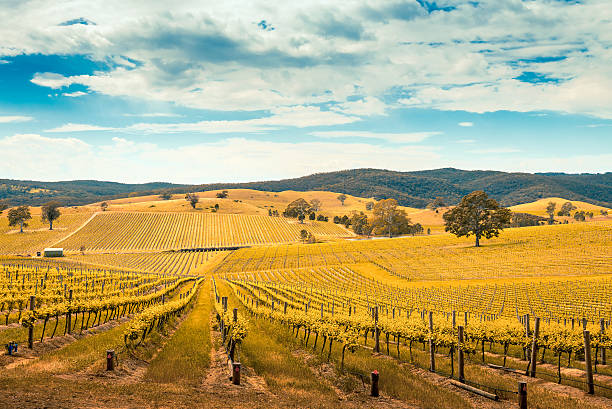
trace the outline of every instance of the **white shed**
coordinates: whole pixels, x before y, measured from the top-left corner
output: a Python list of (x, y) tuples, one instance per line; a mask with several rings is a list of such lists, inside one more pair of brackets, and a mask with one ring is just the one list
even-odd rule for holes
[(45, 248), (43, 253), (44, 257), (63, 257), (63, 248)]

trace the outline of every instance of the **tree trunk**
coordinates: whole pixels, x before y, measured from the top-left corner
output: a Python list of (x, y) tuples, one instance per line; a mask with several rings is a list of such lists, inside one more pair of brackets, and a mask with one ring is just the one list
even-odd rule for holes
[(53, 221), (54, 220), (50, 219), (49, 220), (50, 227), (49, 230), (53, 230)]
[(479, 238), (480, 240), (480, 238), (477, 234), (475, 242), (475, 247), (480, 247)]
[(24, 224), (23, 220), (20, 220), (20, 233), (23, 233), (23, 222)]

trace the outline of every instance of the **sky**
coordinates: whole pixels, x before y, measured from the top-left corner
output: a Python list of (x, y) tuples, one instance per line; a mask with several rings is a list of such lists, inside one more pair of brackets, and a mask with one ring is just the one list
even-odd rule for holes
[(0, 178), (50, 181), (92, 179), (135, 183), (157, 181), (181, 183), (235, 182), (280, 179), (328, 171), (366, 167), (406, 171), (447, 167), (525, 172), (599, 173), (612, 171), (612, 6), (611, 0), (379, 1), (189, 1), (168, 1), (82, 0), (65, 1), (1, 0), (0, 11)]

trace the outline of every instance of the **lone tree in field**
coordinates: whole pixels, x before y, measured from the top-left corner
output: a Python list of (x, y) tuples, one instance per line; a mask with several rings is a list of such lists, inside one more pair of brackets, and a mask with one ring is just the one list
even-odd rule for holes
[(436, 197), (434, 200), (427, 205), (427, 208), (434, 210), (441, 207), (445, 207), (447, 206), (446, 199), (442, 197)]
[(512, 214), (510, 210), (499, 205), (497, 201), (489, 198), (485, 192), (481, 191), (475, 191), (462, 198), (464, 199), (454, 208), (444, 213), (443, 217), (445, 221), (445, 230), (459, 237), (474, 235), (476, 239), (475, 246), (480, 247), (480, 237), (490, 238), (499, 236), (499, 231), (511, 222)]
[(337, 196), (337, 198), (341, 203), (343, 207), (344, 205), (344, 203), (347, 198), (348, 197), (344, 194), (341, 194)]
[(306, 216), (311, 210), (311, 205), (307, 201), (302, 198), (298, 198), (289, 204), (283, 213), (283, 216), (297, 218), (302, 223)]
[(61, 214), (59, 207), (62, 205), (56, 201), (51, 201), (42, 206), (41, 210), (42, 214), (41, 216), (43, 221), (47, 221), (49, 224), (49, 230), (53, 230), (53, 222), (59, 218)]
[(318, 199), (314, 198), (316, 199), (312, 199), (310, 203), (311, 207), (311, 209), (313, 212), (317, 212), (321, 210), (322, 208), (322, 202)]
[(228, 196), (228, 191), (226, 190), (224, 190), (221, 192), (216, 193), (216, 197), (219, 198), (227, 198)]
[(100, 207), (102, 211), (106, 211), (108, 207), (109, 206), (107, 202), (102, 202), (100, 205)]
[(394, 199), (385, 199), (376, 203), (373, 209), (372, 231), (376, 234), (386, 234), (391, 238), (395, 234), (409, 233), (410, 229), (410, 220), (403, 209), (398, 209), (398, 202)]
[(300, 232), (300, 237), (303, 242), (305, 242), (309, 237), (309, 233), (306, 229), (302, 229)]
[(23, 233), (23, 228), (28, 226), (27, 220), (31, 219), (31, 215), (28, 206), (20, 206), (9, 210), (8, 215), (9, 226), (13, 226), (20, 225), (20, 233)]
[(166, 191), (164, 192), (162, 192), (159, 196), (160, 199), (165, 200), (170, 200), (172, 198), (172, 194), (170, 192)]
[(553, 224), (554, 222), (554, 215), (556, 207), (556, 203), (551, 201), (552, 202), (549, 202), (546, 208), (546, 212), (549, 216), (549, 224)]
[(193, 209), (197, 208), (196, 207), (196, 205), (199, 201), (199, 197), (194, 193), (187, 193), (185, 197), (186, 201), (190, 204)]

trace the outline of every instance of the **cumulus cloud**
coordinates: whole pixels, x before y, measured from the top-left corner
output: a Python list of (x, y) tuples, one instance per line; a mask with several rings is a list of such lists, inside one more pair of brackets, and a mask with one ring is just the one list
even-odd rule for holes
[[(606, 118), (612, 117), (609, 90), (612, 81), (610, 71), (612, 32), (606, 17), (612, 12), (612, 4), (602, 0), (574, 4), (570, 2), (519, 2), (512, 0), (489, 2), (379, 2), (348, 0), (339, 8), (333, 3), (303, 1), (298, 8), (291, 1), (268, 9), (259, 4), (230, 1), (210, 6), (187, 0), (168, 13), (164, 2), (129, 3), (113, 0), (96, 4), (83, 0), (76, 0), (62, 9), (25, 2), (4, 11), (1, 32), (0, 56), (34, 53), (90, 55), (92, 59), (117, 62), (111, 69), (87, 75), (65, 75), (61, 73), (38, 73), (31, 81), (38, 85), (56, 89), (77, 83), (102, 94), (168, 102), (192, 108), (222, 110), (266, 110), (286, 106), (326, 103), (348, 114), (363, 116), (382, 115), (396, 106), (398, 94), (405, 106), (476, 112), (548, 110), (591, 115)], [(69, 19), (70, 25), (58, 26), (68, 14), (75, 16), (85, 8), (96, 25), (84, 18)], [(273, 24), (274, 30), (261, 29), (252, 16), (261, 16)], [(121, 6), (121, 17), (111, 11)]]
[(471, 127), (475, 124), (472, 122), (459, 122), (458, 125), (462, 127)]

